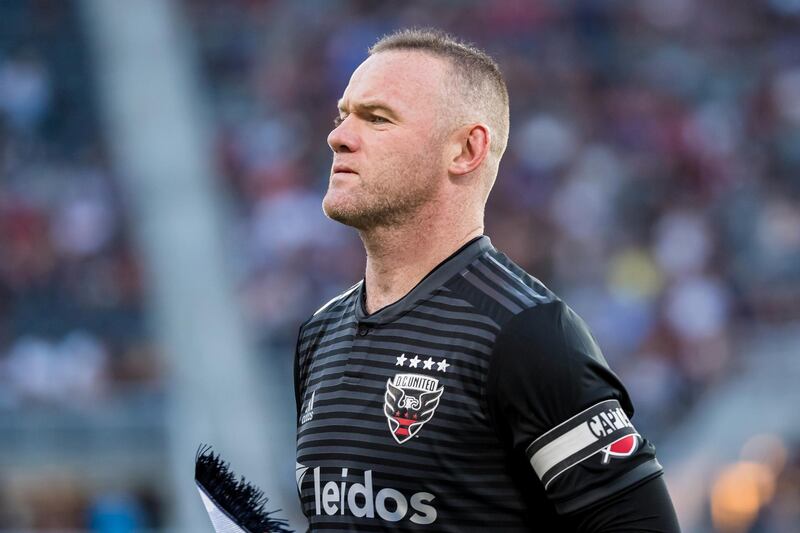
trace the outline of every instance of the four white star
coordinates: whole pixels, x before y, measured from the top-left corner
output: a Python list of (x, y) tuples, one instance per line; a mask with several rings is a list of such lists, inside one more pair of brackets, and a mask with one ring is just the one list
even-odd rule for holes
[(418, 368), (419, 363), (423, 362), (423, 369), (432, 371), (434, 363), (437, 365), (437, 371), (446, 372), (447, 367), (451, 366), (446, 359), (442, 359), (440, 362), (436, 362), (431, 356), (426, 360), (421, 360), (416, 354), (412, 359), (407, 358), (405, 353), (404, 353), (397, 357), (396, 360), (395, 366), (399, 366), (404, 367), (407, 360), (409, 363), (409, 368)]

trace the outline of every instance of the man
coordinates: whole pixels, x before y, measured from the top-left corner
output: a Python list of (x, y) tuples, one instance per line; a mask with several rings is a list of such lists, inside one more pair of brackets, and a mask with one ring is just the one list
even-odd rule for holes
[(679, 531), (653, 447), (628, 420), (634, 411), (622, 384), (609, 369), (584, 322), (554, 294), (493, 247), (483, 232), (483, 210), (506, 146), (509, 126), (508, 91), (496, 65), (486, 54), (436, 31), (406, 30), (383, 38), (370, 49), (369, 57), (355, 70), (343, 95), (328, 143), (334, 152), (331, 178), (322, 206), (328, 217), (358, 229), (367, 253), (366, 278), (323, 306), (300, 328), (294, 377), (298, 412), (297, 481), (303, 507), (314, 531), (525, 531)]

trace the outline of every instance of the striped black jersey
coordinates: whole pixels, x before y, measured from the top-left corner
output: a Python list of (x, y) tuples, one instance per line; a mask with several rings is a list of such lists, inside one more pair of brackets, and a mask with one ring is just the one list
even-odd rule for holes
[(297, 483), (303, 509), (313, 531), (486, 531), (568, 531), (557, 522), (662, 473), (652, 444), (637, 432), (630, 420), (634, 410), (623, 386), (609, 367), (583, 321), (542, 283), (523, 271), (482, 236), (470, 242), (433, 270), (402, 299), (374, 313), (366, 314), (364, 282), (360, 282), (316, 312), (300, 329), (295, 359), (295, 386), (298, 415), (297, 446)]

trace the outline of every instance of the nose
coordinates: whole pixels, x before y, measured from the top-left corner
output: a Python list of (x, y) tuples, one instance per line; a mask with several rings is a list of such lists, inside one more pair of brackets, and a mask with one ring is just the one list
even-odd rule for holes
[(352, 114), (344, 119), (341, 123), (330, 132), (327, 138), (327, 142), (331, 149), (336, 153), (344, 153), (353, 152), (358, 149), (360, 140), (355, 130), (355, 123), (353, 125)]

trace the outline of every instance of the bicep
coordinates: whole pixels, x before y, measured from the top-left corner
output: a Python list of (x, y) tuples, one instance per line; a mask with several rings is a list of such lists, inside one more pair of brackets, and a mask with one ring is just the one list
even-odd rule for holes
[(583, 322), (564, 303), (556, 302), (527, 310), (512, 319), (498, 336), (487, 382), (487, 404), (498, 434), (514, 454), (524, 455), (535, 472), (548, 498), (560, 514), (566, 515), (595, 504), (659, 474), (662, 468), (656, 460), (654, 447), (635, 428), (629, 419), (634, 411), (623, 385), (608, 367), (596, 343)]
[(627, 532), (670, 533), (680, 533), (680, 528), (674, 508), (662, 475), (658, 476), (633, 487), (614, 496), (564, 518), (570, 530), (580, 533), (623, 533)]

